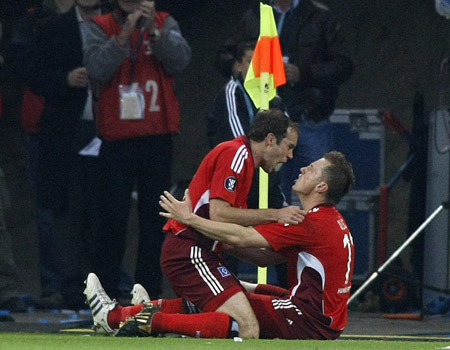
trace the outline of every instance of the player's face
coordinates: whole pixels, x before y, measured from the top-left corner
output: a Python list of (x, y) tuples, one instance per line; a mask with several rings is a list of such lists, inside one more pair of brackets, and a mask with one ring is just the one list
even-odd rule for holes
[(284, 163), (293, 158), (293, 152), (297, 144), (298, 138), (298, 134), (296, 130), (289, 127), (287, 133), (286, 137), (284, 138), (277, 144), (275, 136), (273, 141), (268, 149), (264, 158), (264, 164), (261, 165), (264, 170), (269, 173), (275, 170), (279, 164)]
[(330, 165), (330, 164), (325, 158), (321, 158), (308, 166), (300, 168), (300, 173), (298, 179), (296, 179), (294, 184), (292, 188), (296, 193), (301, 194), (310, 194), (318, 184), (322, 182), (323, 169)]

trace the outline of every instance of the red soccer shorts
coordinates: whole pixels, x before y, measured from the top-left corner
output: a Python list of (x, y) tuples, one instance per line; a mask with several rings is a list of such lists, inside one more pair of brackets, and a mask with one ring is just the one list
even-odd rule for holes
[(224, 265), (222, 260), (219, 255), (207, 247), (198, 245), (197, 241), (187, 238), (168, 234), (163, 245), (161, 255), (161, 266), (164, 273), (176, 294), (181, 297), (192, 302), (204, 312), (214, 311), (235, 294), (244, 290), (237, 279)]
[(284, 296), (276, 295), (266, 295), (250, 293), (247, 296), (256, 316), (260, 326), (260, 338), (265, 339), (272, 339), (276, 338), (287, 339), (336, 339), (343, 332), (341, 331), (332, 329), (324, 324), (326, 318), (319, 312), (314, 315), (305, 315), (301, 306), (289, 297), (289, 292)]

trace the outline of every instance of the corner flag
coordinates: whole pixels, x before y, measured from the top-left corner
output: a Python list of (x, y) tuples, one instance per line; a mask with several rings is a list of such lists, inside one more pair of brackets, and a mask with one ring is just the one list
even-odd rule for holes
[[(286, 79), (279, 38), (271, 6), (260, 3), (260, 33), (258, 41), (255, 48), (251, 63), (244, 82), (244, 86), (256, 107), (265, 110), (269, 110), (269, 101), (273, 99), (276, 95), (276, 87), (280, 86), (286, 83)], [(259, 209), (268, 209), (268, 174), (260, 167), (259, 200)], [(267, 268), (258, 267), (257, 281), (260, 285), (267, 283)]]
[(260, 35), (257, 43), (255, 49), (250, 66), (245, 79), (244, 86), (252, 100), (257, 108), (265, 109), (269, 109), (269, 101), (276, 96), (276, 87), (280, 86), (286, 83), (286, 79), (283, 62), (280, 43), (274, 18), (273, 11), (271, 6), (260, 3)]

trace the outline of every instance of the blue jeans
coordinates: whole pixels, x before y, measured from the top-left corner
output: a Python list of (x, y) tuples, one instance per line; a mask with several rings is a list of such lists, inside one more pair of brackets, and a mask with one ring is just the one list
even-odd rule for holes
[(311, 120), (306, 120), (300, 123), (300, 134), (297, 146), (294, 151), (294, 157), (282, 166), (281, 171), (281, 187), (286, 199), (289, 204), (299, 204), (297, 197), (292, 195), (292, 186), (295, 180), (299, 176), (300, 168), (306, 166), (320, 158), (326, 153), (334, 149), (334, 142), (331, 123), (328, 118), (317, 123)]

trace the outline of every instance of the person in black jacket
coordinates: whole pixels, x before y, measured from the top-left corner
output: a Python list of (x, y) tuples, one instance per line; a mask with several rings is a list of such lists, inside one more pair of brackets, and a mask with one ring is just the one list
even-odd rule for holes
[[(18, 271), (11, 245), (11, 237), (7, 229), (6, 216), (7, 211), (10, 207), (10, 196), (6, 181), (6, 176), (0, 166), (0, 309), (15, 312), (22, 312), (26, 311), (24, 301), (20, 298), (17, 287), (18, 281)], [(0, 321), (15, 321), (10, 315), (1, 315)], [(3, 50), (0, 50), (0, 74), (1, 74), (4, 60), (3, 55)], [(0, 45), (3, 49), (3, 35), (2, 24), (0, 21)], [(0, 92), (0, 120), (2, 116), (2, 96)]]
[(215, 97), (211, 110), (208, 114), (207, 125), (207, 133), (210, 147), (213, 148), (218, 144), (224, 141), (230, 140), (236, 137), (246, 134), (255, 115), (257, 110), (243, 85), (253, 54), (255, 46), (255, 41), (244, 41), (237, 46), (234, 65), (232, 74), (230, 79)]
[(41, 209), (51, 212), (53, 220), (53, 228), (46, 240), (52, 247), (41, 246), (41, 259), (51, 263), (60, 281), (56, 281), (53, 290), (43, 291), (43, 298), (39, 306), (44, 307), (48, 305), (75, 309), (84, 308), (84, 301), (79, 296), (86, 270), (90, 268), (88, 258), (92, 249), (88, 243), (93, 241), (96, 222), (96, 199), (98, 172), (97, 160), (94, 153), (87, 157), (83, 157), (79, 154), (97, 134), (93, 115), (91, 83), (83, 62), (83, 47), (86, 23), (92, 20), (95, 15), (101, 15), (100, 0), (76, 0), (74, 5), (67, 12), (51, 16), (40, 26), (36, 41), (35, 58), (32, 63), (32, 71), (27, 78), (27, 84), (34, 93), (44, 98), (44, 103), (39, 122), (39, 132), (37, 136), (36, 182), (38, 201)]
[[(300, 138), (294, 154), (294, 159), (282, 166), (282, 188), (288, 203), (291, 203), (291, 187), (300, 167), (307, 165), (325, 153), (333, 149), (333, 142), (329, 117), (333, 112), (339, 92), (339, 86), (349, 79), (353, 70), (353, 64), (345, 49), (343, 33), (341, 27), (333, 13), (324, 5), (314, 0), (274, 0), (271, 4), (273, 8), (285, 64), (287, 83), (276, 90), (282, 99), (290, 118), (300, 123)], [(259, 35), (259, 2), (255, 1), (249, 10), (245, 12), (240, 23), (224, 47), (217, 54), (216, 65), (223, 74), (228, 74), (234, 64), (232, 53), (238, 43), (244, 40), (256, 40)]]

